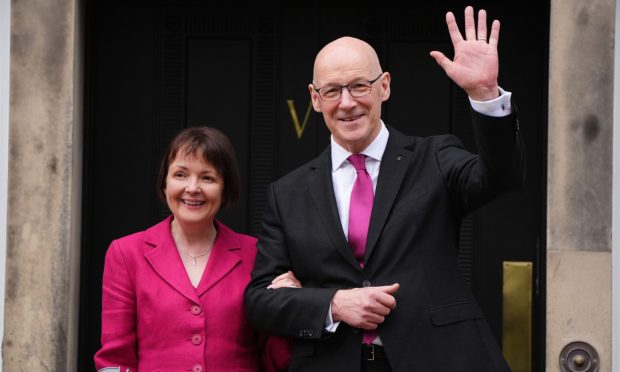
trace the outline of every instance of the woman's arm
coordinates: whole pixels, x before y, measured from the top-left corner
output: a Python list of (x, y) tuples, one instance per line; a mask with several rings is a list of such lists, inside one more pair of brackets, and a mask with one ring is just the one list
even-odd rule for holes
[(102, 295), (102, 321), (101, 348), (95, 355), (94, 359), (97, 370), (108, 368), (119, 368), (121, 372), (137, 371), (136, 303), (135, 296), (135, 284), (128, 268), (119, 241), (113, 241), (106, 254), (103, 278)]

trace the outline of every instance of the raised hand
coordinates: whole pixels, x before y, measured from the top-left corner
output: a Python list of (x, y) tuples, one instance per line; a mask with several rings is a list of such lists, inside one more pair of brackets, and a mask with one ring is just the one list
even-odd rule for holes
[(455, 53), (452, 61), (439, 51), (432, 51), (430, 54), (443, 69), (451, 80), (467, 92), (470, 98), (479, 101), (487, 101), (499, 97), (499, 91), (497, 82), (499, 66), (497, 48), (499, 36), (500, 24), (498, 20), (493, 21), (490, 34), (487, 34), (487, 26), (486, 11), (481, 9), (478, 13), (478, 20), (477, 31), (474, 19), (474, 9), (469, 5), (465, 10), (465, 39), (463, 38), (452, 12), (446, 13), (446, 22)]

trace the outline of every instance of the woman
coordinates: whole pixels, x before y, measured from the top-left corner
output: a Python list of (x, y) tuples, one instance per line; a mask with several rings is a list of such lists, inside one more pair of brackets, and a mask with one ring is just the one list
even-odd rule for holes
[[(256, 238), (236, 233), (214, 218), (221, 207), (229, 207), (238, 200), (240, 192), (239, 175), (233, 148), (226, 136), (215, 128), (186, 128), (172, 141), (162, 161), (158, 181), (159, 196), (167, 203), (172, 215), (149, 229), (113, 241), (106, 255), (103, 280), (102, 317), (102, 347), (95, 355), (96, 368), (100, 371), (210, 371), (270, 371), (287, 370), (289, 356), (288, 343), (282, 339), (258, 337), (244, 316), (243, 293), (249, 280), (256, 253)], [(297, 287), (301, 284), (289, 271), (275, 279), (272, 287)]]

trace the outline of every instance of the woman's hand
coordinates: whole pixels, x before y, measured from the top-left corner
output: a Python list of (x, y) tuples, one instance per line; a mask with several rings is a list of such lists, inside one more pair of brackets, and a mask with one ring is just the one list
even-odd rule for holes
[(289, 288), (300, 288), (302, 287), (301, 283), (295, 276), (292, 271), (289, 271), (280, 275), (273, 279), (272, 283), (267, 287), (268, 289)]

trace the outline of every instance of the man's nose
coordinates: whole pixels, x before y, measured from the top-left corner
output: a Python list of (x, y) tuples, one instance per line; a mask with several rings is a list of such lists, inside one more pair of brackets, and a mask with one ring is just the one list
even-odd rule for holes
[(350, 94), (349, 90), (345, 87), (343, 87), (341, 93), (341, 95), (339, 105), (341, 108), (346, 109), (355, 106), (356, 102), (355, 98)]

